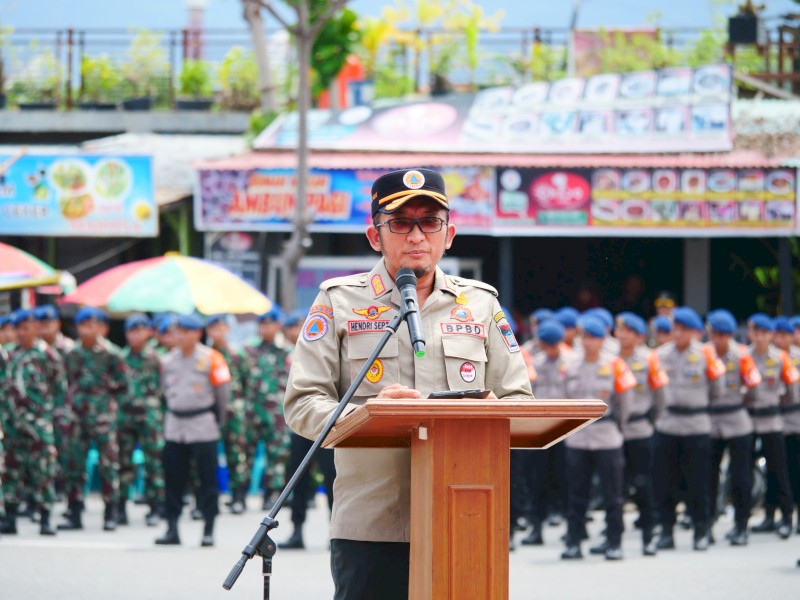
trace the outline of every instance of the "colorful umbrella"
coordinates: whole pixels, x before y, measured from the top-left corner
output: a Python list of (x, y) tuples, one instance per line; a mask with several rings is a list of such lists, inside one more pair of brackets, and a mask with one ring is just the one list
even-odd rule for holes
[(33, 256), (15, 247), (0, 242), (0, 291), (59, 283), (60, 272)]
[(261, 314), (271, 309), (272, 303), (265, 295), (235, 274), (221, 266), (206, 260), (169, 253), (162, 257), (133, 262), (113, 268), (90, 279), (78, 286), (74, 292), (64, 297), (62, 301), (107, 308), (110, 312), (121, 313), (134, 311), (190, 313), (196, 310), (203, 314), (228, 313), (244, 313)]

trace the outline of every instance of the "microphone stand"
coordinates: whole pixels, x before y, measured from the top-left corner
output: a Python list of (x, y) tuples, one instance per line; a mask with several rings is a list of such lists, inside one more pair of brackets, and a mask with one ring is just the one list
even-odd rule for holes
[(292, 476), (266, 517), (262, 521), (256, 533), (242, 551), (242, 555), (229, 573), (223, 584), (223, 589), (230, 590), (242, 572), (247, 562), (257, 554), (262, 557), (263, 591), (263, 600), (270, 600), (270, 579), (272, 572), (272, 560), (277, 548), (276, 543), (269, 537), (269, 532), (279, 526), (276, 516), (309, 467), (311, 462), (365, 377), (368, 371), (392, 335), (395, 334), (400, 324), (407, 318), (408, 313), (402, 305), (401, 310), (390, 322), (374, 350), (361, 369), (340, 401), (338, 406)]

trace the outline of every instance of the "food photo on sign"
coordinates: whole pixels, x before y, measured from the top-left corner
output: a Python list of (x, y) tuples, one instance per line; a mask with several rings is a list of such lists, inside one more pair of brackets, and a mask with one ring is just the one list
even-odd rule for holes
[(495, 216), (495, 225), (501, 228), (536, 225), (549, 226), (586, 226), (589, 222), (589, 211), (591, 196), (590, 173), (589, 169), (557, 170), (531, 169), (509, 169), (498, 169), (498, 204)]

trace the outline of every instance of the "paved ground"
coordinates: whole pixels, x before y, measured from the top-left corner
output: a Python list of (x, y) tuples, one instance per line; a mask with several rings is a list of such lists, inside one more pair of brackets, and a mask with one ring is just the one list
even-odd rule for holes
[[(219, 520), (216, 548), (199, 548), (201, 525), (183, 518), (181, 532), (183, 547), (155, 547), (152, 542), (165, 528), (147, 528), (144, 524), (145, 507), (132, 507), (132, 525), (111, 533), (101, 531), (101, 504), (93, 497), (86, 515), (84, 532), (62, 532), (55, 538), (40, 538), (35, 524), (22, 521), (20, 535), (0, 538), (0, 597), (4, 600), (72, 599), (171, 600), (180, 598), (229, 600), (262, 598), (260, 559), (251, 560), (233, 591), (225, 592), (220, 585), (264, 516), (256, 508), (256, 498), (250, 499), (250, 511), (241, 517), (225, 514)], [(707, 600), (762, 598), (777, 600), (800, 598), (800, 569), (794, 565), (800, 556), (800, 534), (785, 542), (766, 534), (752, 536), (748, 548), (734, 548), (719, 543), (706, 553), (692, 552), (689, 532), (678, 532), (678, 549), (652, 558), (641, 557), (638, 536), (631, 529), (625, 538), (625, 560), (615, 564), (593, 556), (576, 563), (559, 561), (561, 528), (547, 528), (544, 547), (521, 547), (510, 555), (510, 596), (512, 600), (614, 598), (618, 600), (702, 599)], [(271, 597), (276, 600), (311, 600), (332, 598), (326, 536), (327, 508), (309, 510), (306, 551), (279, 551), (274, 560)], [(282, 524), (273, 537), (280, 542), (291, 534), (289, 515), (280, 514)], [(716, 525), (717, 538), (721, 538), (730, 525), (725, 519)], [(589, 528), (595, 540), (602, 524), (597, 519)]]

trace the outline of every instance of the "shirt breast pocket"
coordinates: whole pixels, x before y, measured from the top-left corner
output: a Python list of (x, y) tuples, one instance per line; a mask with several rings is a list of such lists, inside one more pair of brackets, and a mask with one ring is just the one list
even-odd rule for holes
[(448, 385), (450, 390), (477, 389), (483, 389), (485, 385), (485, 372), (487, 360), (486, 350), (482, 338), (478, 338), (462, 335), (442, 338), (443, 354)]
[[(355, 397), (375, 397), (384, 387), (396, 383), (405, 383), (399, 381), (399, 349), (397, 337), (389, 339), (376, 361), (371, 365), (365, 377), (355, 393)], [(351, 381), (355, 380), (364, 364), (374, 350), (378, 340), (377, 336), (367, 335), (352, 336), (348, 339), (347, 356)], [(406, 385), (413, 386), (413, 382), (406, 382)]]

